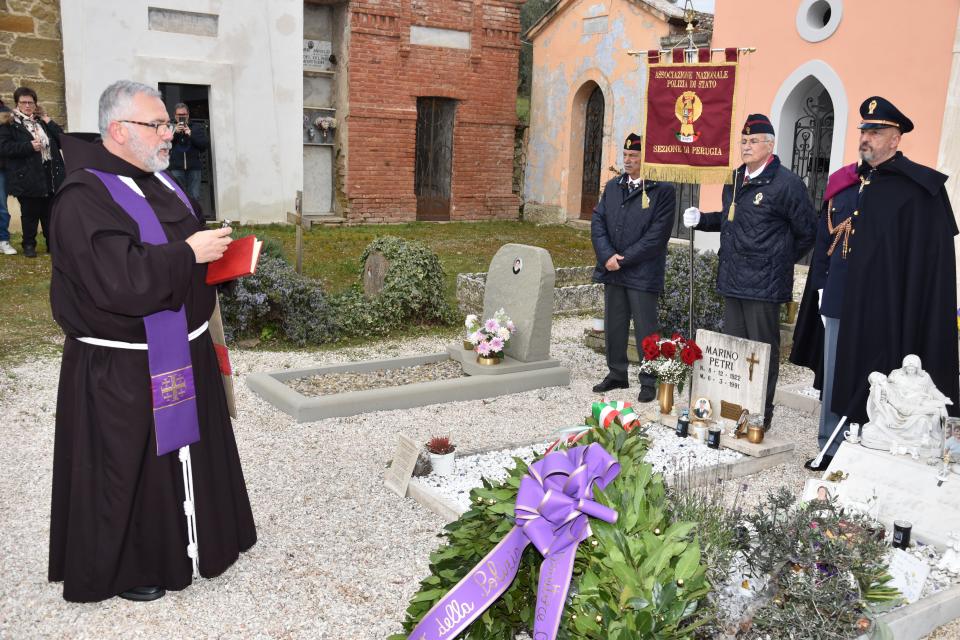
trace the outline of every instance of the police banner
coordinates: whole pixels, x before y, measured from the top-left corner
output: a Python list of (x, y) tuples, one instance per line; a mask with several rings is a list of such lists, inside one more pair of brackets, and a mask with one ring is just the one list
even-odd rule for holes
[[(642, 176), (646, 179), (688, 183), (729, 183), (736, 160), (732, 155), (736, 131), (734, 122), (737, 79), (737, 64), (735, 55), (722, 62), (683, 63), (682, 59), (673, 63), (661, 63), (659, 51), (650, 51), (646, 87), (646, 105), (643, 132)], [(701, 59), (710, 57), (701, 53)]]

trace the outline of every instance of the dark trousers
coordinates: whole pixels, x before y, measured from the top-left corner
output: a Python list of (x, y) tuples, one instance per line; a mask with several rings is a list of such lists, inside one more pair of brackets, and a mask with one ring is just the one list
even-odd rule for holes
[[(655, 331), (657, 324), (657, 308), (658, 294), (607, 284), (604, 288), (605, 309), (604, 324), (606, 343), (606, 357), (610, 377), (623, 381), (629, 381), (627, 352), (629, 325), (633, 321), (637, 350), (642, 353), (641, 346), (642, 339)], [(642, 386), (654, 386), (656, 377), (644, 374), (640, 374), (640, 382)]]
[(17, 196), (21, 211), (21, 221), (23, 236), (22, 245), (25, 249), (29, 247), (36, 248), (38, 223), (41, 227), (48, 251), (50, 248), (49, 231), (52, 197), (27, 197)]
[(774, 406), (773, 402), (779, 370), (780, 332), (780, 303), (775, 303), (725, 297), (725, 306), (723, 320), (724, 333), (732, 336), (770, 344), (769, 372), (766, 391), (765, 419), (769, 420), (772, 416)]

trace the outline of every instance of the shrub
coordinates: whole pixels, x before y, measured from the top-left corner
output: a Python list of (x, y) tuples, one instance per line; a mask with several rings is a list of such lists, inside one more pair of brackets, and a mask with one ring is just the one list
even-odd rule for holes
[(376, 250), (390, 262), (381, 293), (372, 300), (363, 296), (360, 283), (330, 300), (337, 310), (336, 317), (337, 332), (344, 336), (365, 337), (381, 335), (404, 325), (449, 324), (454, 321), (454, 313), (444, 297), (444, 273), (438, 257), (422, 243), (391, 236), (383, 236), (375, 240), (366, 247), (359, 261), (361, 279), (367, 258)]
[(280, 332), (295, 345), (319, 344), (335, 340), (333, 312), (319, 284), (308, 278), (298, 275), (283, 259), (266, 254), (262, 254), (255, 274), (235, 281), (223, 290), (221, 297), (221, 307), (227, 341), (232, 341), (242, 337), (271, 337)]
[[(659, 329), (662, 334), (670, 335), (675, 331), (687, 335), (689, 320), (689, 286), (690, 260), (688, 248), (671, 246), (668, 251), (665, 274), (665, 284), (664, 291), (659, 300)], [(711, 251), (703, 252), (697, 251), (694, 260), (694, 329), (701, 328), (713, 331), (721, 331), (724, 305), (723, 298), (716, 292), (716, 283), (718, 260), (716, 253)]]

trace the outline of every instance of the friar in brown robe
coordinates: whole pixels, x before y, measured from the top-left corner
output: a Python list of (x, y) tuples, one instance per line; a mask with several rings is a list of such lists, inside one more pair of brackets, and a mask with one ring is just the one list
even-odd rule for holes
[[(63, 581), (63, 597), (71, 602), (99, 601), (150, 585), (159, 589), (184, 589), (193, 580), (184, 507), (184, 486), (178, 452), (157, 456), (147, 351), (85, 343), (80, 338), (145, 344), (144, 315), (185, 307), (188, 330), (192, 332), (209, 320), (216, 301), (216, 290), (204, 283), (209, 253), (201, 255), (187, 239), (210, 241), (213, 235), (150, 167), (127, 161), (111, 149), (149, 154), (154, 164), (168, 153), (169, 127), (153, 125), (169, 121), (157, 95), (138, 93), (121, 116), (133, 122), (111, 121), (104, 142), (88, 142), (65, 135), (61, 140), (69, 176), (55, 198), (52, 217), (53, 259), (51, 302), (54, 317), (65, 333), (56, 415), (49, 563), (49, 581)], [(201, 439), (191, 446), (200, 574), (207, 578), (219, 575), (257, 541), (255, 528), (217, 359), (208, 331), (189, 342)], [(163, 245), (142, 244), (137, 223), (113, 201), (104, 185), (88, 168), (132, 179), (154, 211), (169, 241)], [(141, 146), (130, 151), (131, 141)]]

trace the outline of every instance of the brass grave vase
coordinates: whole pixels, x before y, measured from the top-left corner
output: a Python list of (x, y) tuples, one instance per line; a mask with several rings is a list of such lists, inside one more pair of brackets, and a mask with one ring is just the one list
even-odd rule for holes
[(496, 355), (492, 354), (489, 356), (483, 356), (478, 354), (476, 360), (478, 364), (486, 366), (491, 366), (499, 364), (502, 360), (502, 355)]
[(671, 383), (659, 383), (657, 389), (657, 398), (661, 414), (670, 414), (673, 408), (674, 400), (674, 392), (675, 384)]

